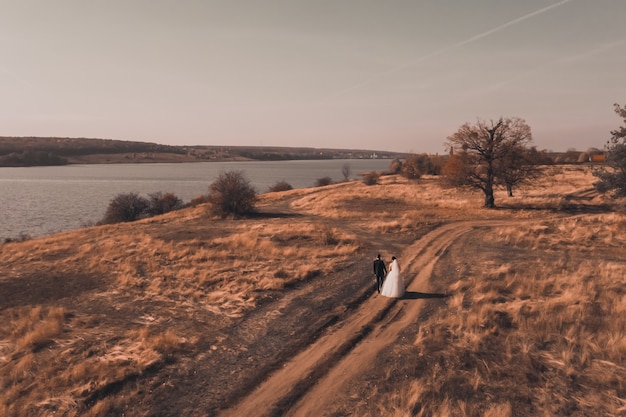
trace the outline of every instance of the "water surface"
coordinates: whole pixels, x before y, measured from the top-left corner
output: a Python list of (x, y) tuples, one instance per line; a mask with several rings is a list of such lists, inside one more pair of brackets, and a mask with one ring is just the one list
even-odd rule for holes
[(208, 192), (208, 186), (224, 171), (241, 170), (258, 192), (263, 193), (278, 181), (284, 180), (296, 188), (313, 187), (318, 178), (330, 177), (335, 181), (343, 180), (342, 167), (347, 164), (351, 167), (350, 179), (360, 178), (358, 174), (370, 171), (383, 171), (389, 168), (391, 160), (373, 159), (349, 160), (318, 160), (266, 162), (221, 162), (141, 164), (106, 164), (16, 168), (0, 168), (0, 241), (24, 234), (32, 237), (74, 229), (93, 224), (101, 219), (111, 199), (121, 193), (136, 192), (143, 196), (157, 192), (172, 192), (185, 202)]

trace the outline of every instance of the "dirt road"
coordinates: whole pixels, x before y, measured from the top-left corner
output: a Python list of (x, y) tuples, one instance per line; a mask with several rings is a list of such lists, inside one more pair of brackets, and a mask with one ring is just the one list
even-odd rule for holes
[(326, 414), (328, 404), (332, 404), (344, 387), (370, 367), (374, 360), (388, 345), (396, 340), (400, 332), (417, 320), (426, 298), (445, 297), (445, 294), (429, 294), (428, 283), (434, 265), (449, 246), (460, 236), (477, 227), (495, 224), (491, 222), (463, 222), (446, 225), (432, 231), (406, 249), (400, 256), (407, 292), (405, 298), (398, 300), (375, 295), (367, 299), (338, 324), (330, 329), (261, 384), (252, 392), (232, 407), (222, 411), (221, 416), (321, 416)]

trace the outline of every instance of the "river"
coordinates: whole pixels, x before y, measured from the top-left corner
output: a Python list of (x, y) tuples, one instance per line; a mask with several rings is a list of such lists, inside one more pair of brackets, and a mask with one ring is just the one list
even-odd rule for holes
[(258, 193), (264, 193), (278, 181), (284, 180), (296, 188), (313, 187), (318, 178), (329, 177), (336, 181), (344, 180), (343, 167), (347, 164), (350, 168), (350, 179), (360, 179), (359, 173), (387, 170), (392, 162), (388, 159), (352, 159), (348, 160), (329, 160), (221, 162), (141, 164), (106, 164), (16, 168), (0, 168), (0, 243), (8, 238), (16, 238), (22, 235), (33, 237), (75, 229), (94, 224), (101, 220), (111, 199), (122, 193), (136, 192), (143, 196), (157, 192), (172, 192), (187, 203), (196, 196), (207, 194), (209, 185), (224, 171), (241, 171)]

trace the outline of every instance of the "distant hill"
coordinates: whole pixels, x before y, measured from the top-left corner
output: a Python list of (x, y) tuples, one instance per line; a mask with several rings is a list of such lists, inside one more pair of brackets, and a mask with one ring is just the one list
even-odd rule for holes
[(38, 137), (0, 137), (0, 166), (41, 166), (74, 164), (172, 162), (222, 161), (243, 160), (291, 160), (306, 159), (403, 158), (406, 154), (390, 152), (367, 150), (323, 149), (304, 147), (262, 147), (240, 146), (180, 146), (162, 145), (154, 143), (105, 139)]

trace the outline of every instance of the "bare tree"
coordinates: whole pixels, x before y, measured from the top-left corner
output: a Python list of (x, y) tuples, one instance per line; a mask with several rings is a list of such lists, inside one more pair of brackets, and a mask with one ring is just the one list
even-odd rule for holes
[(476, 124), (464, 123), (458, 131), (448, 138), (448, 146), (454, 150), (457, 161), (463, 164), (464, 185), (468, 185), (483, 191), (485, 198), (484, 206), (488, 208), (495, 208), (494, 189), (498, 184), (497, 179), (506, 166), (506, 158), (511, 155), (512, 149), (523, 148), (532, 141), (530, 128), (522, 118), (501, 118), (497, 121), (487, 122), (479, 119)]
[(351, 169), (350, 164), (347, 163), (342, 166), (342, 174), (345, 181), (348, 181), (349, 178), (351, 173)]
[(615, 197), (626, 197), (626, 104), (622, 107), (616, 103), (614, 104), (616, 114), (623, 119), (624, 125), (611, 132), (612, 136), (605, 146), (607, 153), (606, 166), (594, 171), (594, 175), (600, 179), (594, 185), (599, 192), (606, 193), (610, 193)]
[(524, 146), (513, 146), (504, 154), (503, 158), (499, 159), (495, 164), (496, 172), (496, 177), (498, 184), (503, 185), (506, 189), (509, 197), (513, 197), (513, 189), (538, 177), (540, 173), (538, 166), (532, 158), (532, 154), (529, 149), (523, 147)]

